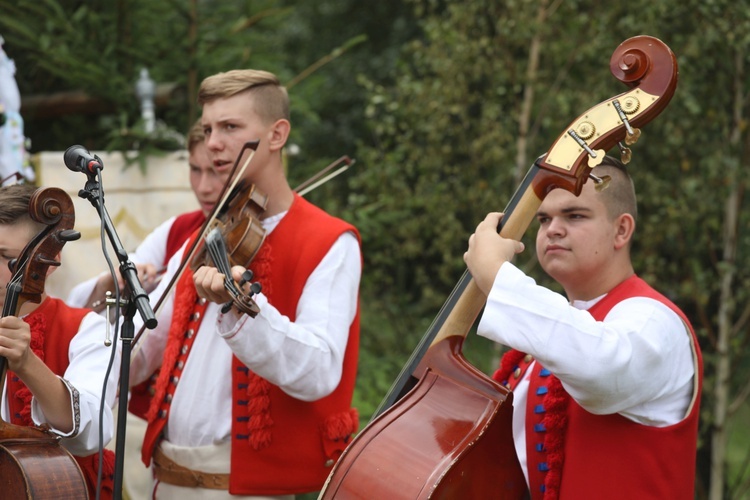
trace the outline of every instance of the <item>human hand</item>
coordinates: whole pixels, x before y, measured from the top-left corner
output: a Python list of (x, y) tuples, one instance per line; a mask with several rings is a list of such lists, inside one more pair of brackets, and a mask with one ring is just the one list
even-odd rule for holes
[[(137, 274), (142, 286), (147, 293), (149, 293), (155, 289), (159, 282), (161, 277), (160, 270), (151, 264), (136, 264)], [(120, 275), (118, 269), (117, 275), (121, 287), (124, 286), (122, 278)]]
[[(114, 293), (115, 284), (111, 273), (103, 273), (99, 277), (89, 299), (89, 307), (98, 312), (102, 311), (106, 306), (104, 298), (107, 291)], [(140, 263), (135, 265), (139, 281), (146, 292), (149, 293), (155, 289), (159, 282), (161, 277), (160, 270), (151, 264), (144, 264)], [(115, 269), (117, 281), (117, 286), (122, 291), (125, 287), (125, 283), (120, 273), (119, 269)]]
[(31, 353), (30, 344), (30, 328), (28, 324), (18, 317), (12, 316), (7, 316), (0, 319), (0, 356), (5, 357), (8, 361), (8, 368), (18, 374), (22, 373), (25, 365)]
[(524, 250), (524, 245), (519, 241), (504, 238), (499, 235), (497, 229), (504, 214), (494, 212), (487, 215), (485, 219), (478, 225), (474, 233), (469, 237), (469, 248), (464, 255), (464, 259), (474, 280), (480, 289), (488, 296), (498, 271), (504, 262), (511, 260), (514, 255)]
[[(212, 302), (219, 303), (225, 303), (231, 301), (232, 297), (226, 289), (224, 284), (226, 276), (213, 267), (207, 266), (201, 266), (194, 274), (193, 279), (198, 295)], [(233, 266), (231, 270), (232, 274), (231, 278), (236, 282), (242, 281), (242, 274), (247, 270), (241, 266)]]

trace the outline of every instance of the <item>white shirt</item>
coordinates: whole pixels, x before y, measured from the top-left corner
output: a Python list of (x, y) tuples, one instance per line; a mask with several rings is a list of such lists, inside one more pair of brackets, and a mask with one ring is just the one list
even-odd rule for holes
[[(105, 321), (103, 317), (94, 313), (89, 313), (83, 318), (78, 332), (70, 342), (68, 352), (70, 363), (62, 377), (69, 389), (74, 388), (79, 393), (79, 406), (80, 422), (77, 435), (73, 435), (75, 429), (67, 434), (50, 426), (52, 431), (63, 437), (61, 444), (73, 454), (79, 456), (88, 456), (98, 451), (100, 421), (99, 416), (102, 391), (104, 387), (105, 373), (109, 362), (113, 347), (104, 346)], [(111, 409), (115, 402), (119, 377), (120, 353), (118, 347), (110, 375), (107, 380), (106, 397), (101, 428), (103, 433), (103, 445), (107, 444), (114, 436), (114, 421)], [(36, 425), (48, 424), (47, 420), (36, 401), (32, 399), (32, 419)], [(7, 422), (10, 418), (6, 397), (6, 387), (3, 387), (2, 408), (3, 419)], [(75, 422), (75, 407), (73, 407), (73, 421)], [(71, 393), (71, 405), (73, 405), (73, 397)]]
[[(645, 297), (628, 298), (614, 306), (603, 321), (597, 321), (586, 311), (602, 298), (570, 304), (565, 297), (540, 286), (510, 263), (504, 263), (497, 274), (478, 328), (478, 334), (531, 355), (559, 378), (566, 391), (586, 410), (595, 414), (619, 414), (640, 424), (662, 427), (677, 423), (685, 417), (692, 398), (695, 371), (691, 337), (680, 317), (661, 302)], [(514, 389), (514, 411), (513, 430), (517, 453), (526, 474), (525, 414), (528, 386), (529, 368), (523, 381)]]
[[(253, 296), (261, 311), (254, 319), (244, 315), (237, 320), (233, 314), (221, 315), (217, 304), (209, 304), (174, 395), (165, 436), (173, 445), (195, 447), (219, 443), (231, 439), (231, 355), (235, 355), (251, 370), (279, 387), (290, 396), (306, 401), (314, 401), (331, 393), (340, 382), (349, 329), (357, 310), (359, 284), (361, 273), (361, 256), (358, 241), (354, 235), (347, 232), (340, 236), (308, 279), (298, 304), (296, 321), (292, 322), (269, 303), (263, 293)], [(174, 299), (170, 296), (158, 317), (159, 325), (145, 336), (133, 358), (131, 375), (132, 385), (144, 380), (160, 364), (171, 321)], [(151, 297), (158, 298), (182, 259), (184, 247), (170, 260), (166, 274)], [(268, 235), (286, 213), (263, 220)]]

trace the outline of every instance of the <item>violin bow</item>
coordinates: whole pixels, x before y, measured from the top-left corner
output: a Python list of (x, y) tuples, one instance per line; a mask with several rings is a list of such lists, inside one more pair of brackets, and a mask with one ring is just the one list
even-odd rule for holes
[(297, 186), (294, 190), (301, 196), (303, 196), (308, 193), (349, 169), (356, 161), (356, 160), (344, 155), (333, 162), (305, 181)]

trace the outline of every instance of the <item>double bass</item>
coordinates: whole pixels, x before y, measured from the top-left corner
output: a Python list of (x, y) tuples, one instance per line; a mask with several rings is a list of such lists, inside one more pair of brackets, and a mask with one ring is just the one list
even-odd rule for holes
[[(466, 271), (456, 286), (371, 421), (346, 449), (332, 471), (320, 495), (320, 499), (362, 499), (367, 498), (420, 499), (491, 498), (518, 499), (527, 496), (525, 480), (515, 454), (512, 432), (512, 393), (472, 366), (461, 354), (463, 342), (487, 300)], [(553, 189), (566, 189), (577, 196), (589, 178), (602, 187), (607, 181), (593, 176), (590, 171), (599, 164), (609, 149), (618, 146), (625, 162), (629, 161), (631, 145), (637, 141), (641, 127), (655, 118), (669, 103), (677, 85), (677, 61), (671, 50), (660, 40), (647, 36), (636, 36), (625, 41), (617, 47), (610, 60), (611, 73), (631, 89), (595, 105), (573, 121), (553, 144), (549, 151), (536, 160), (508, 204), (498, 230), (502, 237), (520, 240), (546, 195)]]
[[(71, 454), (60, 445), (60, 438), (43, 428), (16, 426), (0, 419), (0, 488), (2, 499), (32, 499), (36, 500), (70, 498), (85, 499), (89, 497), (85, 479), (77, 463)], [(2, 316), (17, 315), (22, 305), (28, 301), (39, 303), (44, 292), (44, 284), (48, 268), (60, 265), (56, 258), (65, 243), (79, 238), (81, 234), (74, 230), (74, 207), (69, 195), (59, 188), (39, 188), (31, 197), (29, 210), (32, 219), (47, 226), (29, 242), (16, 260), (11, 262), (13, 275), (7, 286)], [(0, 356), (0, 387), (4, 387), (7, 369), (7, 359)]]

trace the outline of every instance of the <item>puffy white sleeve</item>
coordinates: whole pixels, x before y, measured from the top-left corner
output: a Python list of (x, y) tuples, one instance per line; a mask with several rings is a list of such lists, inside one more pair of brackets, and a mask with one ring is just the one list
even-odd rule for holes
[(291, 396), (304, 401), (313, 401), (329, 395), (340, 382), (350, 327), (357, 311), (361, 270), (361, 254), (358, 241), (352, 233), (346, 232), (340, 236), (308, 279), (299, 302), (295, 322), (275, 309), (262, 294), (254, 296), (261, 312), (254, 319), (243, 314), (239, 319), (233, 314), (220, 315), (218, 329), (236, 356), (253, 371), (277, 386)]
[(665, 426), (683, 419), (691, 398), (695, 372), (694, 367), (691, 335), (679, 316), (667, 306), (656, 300), (640, 297), (627, 299), (614, 306), (603, 321), (596, 321), (587, 311), (571, 306), (565, 297), (540, 286), (510, 263), (504, 263), (496, 278), (478, 328), (478, 334), (532, 355), (559, 378), (568, 393), (586, 410), (595, 414), (619, 413), (628, 418), (648, 425)]
[[(73, 455), (86, 456), (99, 451), (99, 432), (101, 428), (103, 438), (102, 445), (106, 445), (114, 437), (114, 422), (112, 410), (116, 400), (120, 365), (120, 342), (108, 347), (104, 345), (105, 318), (92, 312), (84, 317), (78, 332), (69, 344), (69, 365), (62, 379), (70, 393), (73, 415), (74, 429), (69, 433), (64, 433), (51, 429), (63, 437), (61, 442)], [(46, 418), (34, 398), (32, 404), (32, 418), (37, 426), (46, 423)], [(115, 350), (113, 363), (109, 372), (107, 371), (113, 349)], [(102, 398), (106, 402), (100, 410)]]

